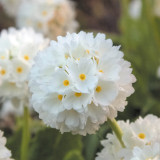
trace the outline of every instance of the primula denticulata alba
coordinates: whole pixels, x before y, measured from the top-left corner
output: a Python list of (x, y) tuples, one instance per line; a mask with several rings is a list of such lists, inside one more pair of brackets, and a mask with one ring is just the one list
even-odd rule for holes
[(160, 125), (156, 125), (160, 123), (160, 118), (157, 117), (153, 115), (147, 115), (145, 118), (141, 118), (141, 117), (134, 122), (130, 123), (129, 121), (123, 122), (125, 121), (118, 121), (119, 126), (123, 129), (123, 134), (122, 138), (125, 146), (125, 148), (123, 148), (117, 139), (117, 137), (113, 134), (107, 134), (106, 139), (101, 142), (104, 148), (99, 154), (98, 152), (98, 158), (97, 156), (96, 160), (122, 160), (120, 159), (127, 160), (160, 160), (160, 136), (159, 138), (160, 132)]
[(131, 64), (123, 59), (123, 52), (119, 51), (120, 46), (113, 46), (112, 40), (106, 39), (104, 34), (99, 34), (95, 37), (90, 33), (81, 32), (79, 33), (68, 34), (64, 37), (59, 36), (57, 41), (51, 41), (50, 46), (38, 54), (35, 59), (35, 63), (30, 71), (29, 82), (29, 86), (32, 93), (31, 103), (36, 111), (39, 113), (39, 117), (44, 121), (44, 123), (53, 128), (59, 129), (62, 133), (71, 131), (74, 134), (86, 135), (87, 133), (92, 134), (99, 128), (100, 124), (102, 124), (109, 118), (111, 119), (117, 116), (117, 112), (119, 111), (123, 112), (127, 103), (126, 98), (134, 92), (132, 85), (136, 80), (132, 73)]
[[(22, 114), (23, 112), (23, 107), (25, 106), (29, 106), (29, 100), (28, 79), (28, 74), (31, 67), (34, 63), (33, 59), (38, 52), (39, 51), (43, 49), (48, 43), (48, 39), (44, 39), (44, 38), (41, 34), (35, 33), (33, 29), (30, 28), (26, 29), (17, 30), (13, 28), (8, 29), (10, 30), (3, 30), (0, 35), (0, 97), (2, 97), (2, 103), (3, 101), (5, 108), (6, 106), (6, 102), (8, 108), (2, 109), (5, 113), (11, 111), (15, 113), (16, 114)], [(12, 105), (14, 106), (16, 107), (12, 107)], [(10, 104), (8, 103), (11, 102)]]

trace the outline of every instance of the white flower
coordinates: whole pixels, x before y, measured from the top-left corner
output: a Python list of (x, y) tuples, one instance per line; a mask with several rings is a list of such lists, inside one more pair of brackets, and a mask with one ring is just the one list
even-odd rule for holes
[(23, 108), (23, 105), (29, 105), (28, 102), (29, 93), (28, 88), (28, 74), (30, 69), (33, 64), (33, 59), (37, 53), (39, 51), (47, 45), (48, 41), (46, 38), (45, 40), (41, 34), (39, 34), (35, 33), (32, 29), (25, 29), (17, 30), (13, 28), (11, 28), (7, 31), (8, 30), (3, 30), (0, 35), (0, 80), (1, 78), (0, 87), (0, 97), (2, 97), (4, 104), (6, 100), (11, 100), (12, 104), (16, 104), (17, 106), (15, 107), (19, 108)]
[(22, 0), (0, 0), (0, 4), (1, 4), (5, 11), (9, 16), (14, 17), (16, 16), (17, 10)]
[(156, 143), (152, 145), (144, 146), (143, 148), (135, 147), (134, 146), (133, 153), (133, 158), (130, 159), (133, 160), (160, 160), (160, 143)]
[(125, 147), (125, 148), (122, 147), (119, 142), (115, 135), (116, 134), (108, 134), (107, 136), (107, 140), (103, 140), (101, 144), (105, 147), (104, 148), (99, 154), (98, 152), (98, 158), (97, 156), (96, 160), (111, 160), (109, 159), (118, 160), (147, 160), (159, 160), (160, 158), (160, 141), (159, 137), (160, 131), (160, 127), (156, 124), (160, 124), (160, 118), (157, 117), (152, 115), (148, 115), (144, 118), (141, 118), (141, 117), (134, 122), (131, 123), (122, 121), (118, 121), (119, 124), (123, 132), (122, 140), (123, 140)]
[(5, 147), (6, 143), (6, 139), (7, 138), (3, 137), (3, 133), (4, 132), (0, 131), (0, 160), (11, 160), (10, 156), (11, 158), (11, 152)]
[(75, 14), (74, 5), (68, 0), (24, 0), (26, 1), (22, 1), (21, 5), (19, 7), (17, 14), (16, 21), (17, 25), (19, 28), (27, 26), (32, 27), (36, 30), (42, 33), (51, 38), (56, 39), (57, 36), (66, 34), (67, 31), (72, 32), (73, 32), (77, 29), (78, 25), (78, 24), (75, 20)]
[(113, 118), (117, 116), (117, 111), (123, 111), (127, 103), (126, 98), (131, 95), (134, 91), (131, 83), (135, 82), (135, 77), (131, 74), (132, 70), (130, 67), (130, 63), (123, 59), (123, 54), (118, 47), (113, 46), (110, 39), (106, 40), (104, 34), (99, 34), (94, 38), (92, 33), (81, 32), (78, 34), (70, 34), (68, 33), (66, 37), (58, 37), (58, 42), (52, 41), (49, 47), (37, 55), (35, 59), (35, 65), (32, 67), (29, 78), (29, 84), (32, 95), (31, 102), (35, 110), (39, 113), (40, 117), (46, 124), (63, 132), (67, 132), (71, 131), (72, 133), (86, 135), (87, 133), (92, 134), (99, 128), (100, 124), (104, 123), (109, 118)]
[(134, 19), (138, 19), (141, 15), (142, 5), (142, 1), (140, 0), (132, 0), (129, 5), (129, 12), (130, 16)]

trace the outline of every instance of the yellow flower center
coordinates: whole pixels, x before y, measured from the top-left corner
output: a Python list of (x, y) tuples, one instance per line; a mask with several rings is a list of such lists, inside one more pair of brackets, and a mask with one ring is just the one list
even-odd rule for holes
[(30, 59), (28, 55), (24, 55), (24, 59), (28, 61)]
[(102, 89), (101, 86), (97, 86), (96, 91), (97, 92), (101, 92)]
[(75, 92), (75, 96), (78, 97), (79, 97), (83, 94), (81, 93)]
[(98, 51), (95, 51), (96, 54), (98, 54)]
[(65, 54), (65, 58), (68, 59), (69, 55), (67, 54)]
[(137, 136), (141, 139), (144, 139), (146, 137), (144, 133), (141, 133)]
[(3, 69), (0, 71), (1, 75), (5, 75), (6, 74), (6, 70)]
[(86, 53), (88, 53), (89, 55), (90, 52), (87, 48)]
[(58, 99), (61, 101), (63, 97), (63, 95), (58, 95)]
[(80, 74), (79, 77), (82, 81), (86, 79), (86, 75), (84, 74)]
[(63, 82), (64, 86), (67, 86), (71, 83), (67, 80), (64, 80)]
[(44, 16), (48, 15), (47, 14), (47, 11), (43, 11), (42, 14)]
[(15, 70), (19, 73), (22, 73), (23, 71), (22, 67), (19, 67)]
[(3, 59), (5, 59), (5, 56), (1, 56), (0, 58)]
[(96, 57), (93, 58), (96, 60), (97, 64), (99, 64), (99, 59)]
[(99, 72), (104, 73), (103, 70), (99, 70)]
[(40, 21), (38, 24), (38, 28), (42, 29), (40, 28), (42, 28), (42, 23)]

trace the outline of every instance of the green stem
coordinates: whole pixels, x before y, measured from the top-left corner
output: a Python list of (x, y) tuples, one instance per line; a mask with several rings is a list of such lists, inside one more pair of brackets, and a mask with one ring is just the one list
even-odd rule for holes
[(24, 111), (23, 124), (22, 140), (21, 145), (21, 160), (28, 160), (28, 148), (30, 136), (29, 127), (29, 114), (28, 107), (24, 107)]
[(108, 122), (111, 128), (114, 132), (118, 139), (122, 147), (125, 148), (125, 146), (122, 140), (122, 134), (123, 134), (121, 129), (116, 120), (114, 119), (110, 120), (112, 119), (108, 119)]

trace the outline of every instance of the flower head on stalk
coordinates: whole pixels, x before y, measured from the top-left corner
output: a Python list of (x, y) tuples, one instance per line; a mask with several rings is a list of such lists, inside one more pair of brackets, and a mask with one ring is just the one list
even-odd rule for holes
[(75, 14), (74, 5), (71, 1), (67, 0), (24, 0), (19, 7), (16, 18), (16, 23), (19, 28), (26, 26), (32, 27), (36, 30), (53, 39), (55, 39), (59, 35), (64, 35), (67, 31), (72, 32), (73, 32), (77, 29), (78, 25), (77, 21), (75, 21)]
[(105, 147), (104, 148), (99, 154), (98, 152), (98, 158), (97, 156), (96, 160), (111, 160), (109, 159), (118, 160), (159, 160), (160, 158), (160, 140), (159, 136), (160, 132), (160, 127), (156, 124), (160, 124), (160, 118), (157, 117), (152, 115), (149, 115), (144, 118), (141, 118), (141, 117), (134, 122), (130, 123), (129, 121), (126, 122), (122, 121), (118, 121), (118, 123), (122, 129), (123, 130), (123, 134), (122, 138), (125, 146), (125, 148), (123, 148), (117, 139), (115, 135), (116, 134), (108, 134), (107, 136), (107, 140), (103, 140), (101, 144)]
[(5, 103), (7, 99), (11, 100), (13, 105), (17, 107), (20, 106), (29, 105), (28, 100), (29, 96), (28, 85), (28, 79), (27, 81), (29, 71), (34, 62), (33, 59), (37, 53), (39, 51), (44, 48), (47, 44), (49, 40), (42, 38), (44, 37), (40, 34), (35, 33), (32, 29), (25, 29), (17, 30), (13, 28), (8, 29), (10, 30), (3, 30), (0, 35), (0, 98), (1, 96), (4, 103)]
[(68, 132), (70, 131), (74, 134), (79, 134), (86, 135), (86, 133), (93, 134), (99, 127), (103, 123), (109, 118), (113, 118), (117, 116), (117, 111), (123, 111), (127, 103), (126, 98), (131, 95), (134, 91), (132, 84), (135, 80), (135, 77), (131, 74), (132, 70), (130, 67), (130, 63), (123, 59), (123, 52), (119, 51), (120, 46), (113, 46), (111, 39), (106, 39), (104, 34), (99, 34), (95, 37), (90, 33), (81, 32), (77, 34), (69, 34), (65, 37), (58, 36), (58, 42), (51, 41), (50, 46), (38, 54), (35, 59), (35, 63), (31, 70), (29, 78), (29, 84), (32, 95), (31, 102), (35, 110), (39, 113), (40, 117), (46, 124), (63, 132)]

